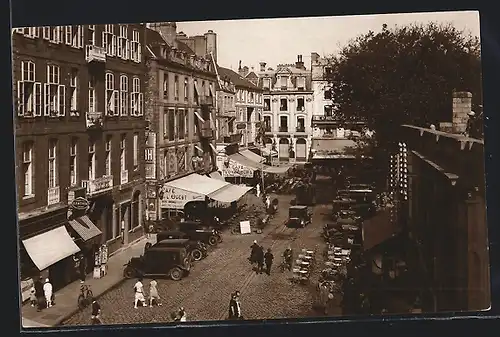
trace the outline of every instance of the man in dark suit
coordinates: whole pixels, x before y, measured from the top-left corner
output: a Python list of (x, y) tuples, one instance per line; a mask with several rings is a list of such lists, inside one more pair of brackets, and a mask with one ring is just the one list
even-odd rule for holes
[(273, 255), (270, 248), (268, 248), (267, 251), (264, 256), (265, 266), (265, 271), (267, 275), (270, 275), (272, 263), (273, 263), (274, 256)]

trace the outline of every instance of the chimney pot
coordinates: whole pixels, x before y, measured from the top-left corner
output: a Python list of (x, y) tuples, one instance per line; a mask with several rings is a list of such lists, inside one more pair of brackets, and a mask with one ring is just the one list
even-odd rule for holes
[(263, 72), (265, 71), (266, 63), (267, 62), (261, 62), (259, 63), (260, 67), (260, 71)]

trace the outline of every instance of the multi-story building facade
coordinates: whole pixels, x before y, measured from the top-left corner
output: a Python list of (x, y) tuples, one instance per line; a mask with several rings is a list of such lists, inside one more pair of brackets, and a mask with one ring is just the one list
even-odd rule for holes
[(217, 74), (216, 109), (216, 137), (217, 143), (231, 143), (234, 141), (240, 141), (239, 134), (234, 133), (234, 121), (236, 117), (236, 105), (235, 107), (236, 90), (235, 86), (227, 76), (220, 77), (219, 71)]
[(333, 104), (328, 77), (332, 71), (328, 59), (320, 57), (319, 53), (313, 52), (311, 54), (311, 86), (313, 93), (313, 107), (311, 124), (312, 128), (313, 137), (320, 137), (326, 134), (334, 133), (336, 129), (336, 125), (330, 125), (329, 122), (333, 115)]
[(301, 54), (295, 64), (279, 64), (276, 70), (271, 68), (265, 69), (266, 63), (261, 61), (259, 75), (259, 85), (264, 91), (263, 121), (265, 126), (266, 134), (265, 142), (267, 148), (271, 151), (272, 143), (276, 144), (280, 161), (294, 161), (303, 162), (307, 161), (312, 133), (311, 124), (311, 119), (313, 111), (313, 92), (311, 86), (311, 73), (304, 65)]
[[(73, 253), (82, 252), (90, 267), (94, 265), (93, 246), (107, 243), (108, 253), (142, 236), (142, 221), (144, 130), (144, 59), (142, 51), (144, 44), (144, 28), (143, 24), (125, 25), (84, 25), (18, 28), (13, 31), (13, 71), (16, 123), (16, 169), (17, 173), (19, 226), (21, 243), (21, 268), (23, 278), (41, 272), (49, 274), (56, 289), (71, 281), (75, 262), (71, 257)], [(56, 250), (49, 258), (43, 251), (48, 245)]]
[(242, 67), (240, 63), (239, 73), (227, 68), (222, 67), (218, 67), (219, 76), (226, 78), (235, 86), (236, 93), (235, 94), (235, 120), (230, 131), (233, 134), (241, 134), (240, 145), (246, 147), (254, 145), (256, 136), (256, 123), (260, 122), (263, 109), (263, 102), (262, 89), (257, 86), (243, 77)]
[(168, 217), (177, 211), (163, 197), (163, 187), (165, 183), (182, 177), (194, 172), (210, 173), (215, 167), (215, 100), (217, 80), (213, 55), (215, 55), (216, 37), (215, 33), (209, 32), (205, 36), (189, 38), (182, 33), (176, 33), (176, 22), (151, 23), (146, 31), (148, 70), (147, 93), (147, 119), (149, 123), (149, 141), (147, 153), (148, 167), (146, 177), (148, 185), (148, 219), (153, 220)]

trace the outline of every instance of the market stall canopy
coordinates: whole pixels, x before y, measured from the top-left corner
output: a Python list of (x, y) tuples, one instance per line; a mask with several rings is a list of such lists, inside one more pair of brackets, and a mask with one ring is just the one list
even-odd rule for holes
[(238, 152), (240, 153), (240, 154), (248, 159), (249, 159), (257, 163), (261, 163), (265, 162), (265, 158), (262, 157), (247, 149), (245, 149)]
[(238, 200), (250, 190), (252, 189), (252, 187), (233, 185), (235, 184), (228, 184), (228, 186), (224, 187), (219, 190), (215, 192), (210, 194), (209, 197), (210, 198), (217, 201), (226, 203), (230, 203)]
[(219, 172), (215, 171), (213, 173), (212, 171), (209, 175), (210, 178), (218, 180), (226, 182), (225, 181), (225, 180)]
[(103, 233), (97, 227), (90, 219), (87, 215), (69, 221), (70, 226), (74, 229), (77, 234), (84, 240), (82, 241), (88, 241)]
[(59, 227), (44, 233), (22, 241), (25, 248), (28, 254), (35, 265), (40, 271), (44, 270), (48, 267), (80, 251), (80, 248), (77, 246), (64, 226)]
[(228, 183), (220, 180), (214, 179), (194, 173), (187, 176), (164, 183), (164, 186), (181, 189), (189, 192), (196, 193), (207, 196), (212, 193), (227, 185)]

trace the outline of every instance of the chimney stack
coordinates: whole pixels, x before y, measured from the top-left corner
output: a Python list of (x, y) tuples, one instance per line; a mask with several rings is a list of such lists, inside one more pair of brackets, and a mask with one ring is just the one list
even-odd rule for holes
[(457, 134), (462, 133), (466, 131), (468, 116), (471, 111), (472, 107), (472, 94), (469, 92), (453, 92), (453, 107), (452, 128), (452, 132)]
[(302, 55), (298, 55), (297, 57), (297, 61), (295, 65), (296, 68), (305, 70), (304, 63), (302, 60)]
[(260, 67), (260, 71), (262, 72), (265, 72), (266, 62), (261, 62), (259, 63)]

